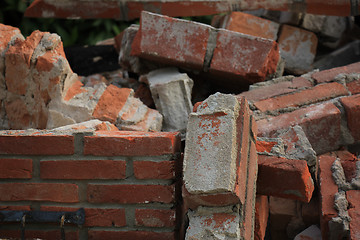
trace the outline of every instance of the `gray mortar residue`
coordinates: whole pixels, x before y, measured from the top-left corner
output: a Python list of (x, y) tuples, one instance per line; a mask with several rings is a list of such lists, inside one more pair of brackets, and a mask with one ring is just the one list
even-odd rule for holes
[(254, 90), (261, 87), (268, 86), (282, 82), (288, 81), (292, 81), (295, 77), (291, 75), (287, 75), (289, 76), (284, 76), (272, 79), (267, 81), (261, 82), (256, 83), (249, 86), (249, 91)]
[(345, 192), (343, 191), (339, 191), (339, 192), (335, 194), (334, 201), (334, 207), (337, 211), (338, 212), (338, 216), (331, 219), (328, 224), (329, 225), (330, 239), (329, 237), (330, 240), (343, 239), (349, 239), (350, 228), (349, 226), (351, 219), (347, 211), (348, 207), (348, 202), (346, 199)]
[(337, 158), (334, 162), (331, 167), (332, 175), (335, 182), (339, 189), (343, 191), (351, 190), (352, 189), (351, 184), (346, 181), (345, 174), (339, 158)]
[(351, 184), (352, 188), (356, 190), (360, 190), (360, 162), (359, 159), (356, 163), (356, 176), (352, 179)]
[(204, 72), (208, 72), (208, 71), (210, 67), (211, 61), (213, 57), (214, 51), (216, 47), (218, 31), (218, 29), (212, 28), (210, 28), (206, 51), (204, 60), (203, 69)]
[(341, 137), (340, 141), (342, 145), (350, 145), (354, 143), (355, 141), (350, 131), (347, 126), (347, 119), (344, 107), (343, 106), (338, 99), (336, 99), (332, 101), (335, 106), (340, 110), (341, 116), (340, 129), (341, 127)]
[(273, 146), (270, 152), (258, 152), (258, 154), (263, 155), (281, 157), (285, 157), (285, 149), (284, 144), (281, 138), (274, 138), (262, 137), (258, 137), (257, 140), (258, 141), (272, 142), (276, 142), (277, 144)]

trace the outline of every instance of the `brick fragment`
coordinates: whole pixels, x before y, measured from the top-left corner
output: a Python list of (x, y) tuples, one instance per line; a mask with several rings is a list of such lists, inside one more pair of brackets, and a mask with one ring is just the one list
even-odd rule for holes
[(267, 195), (286, 198), (308, 202), (310, 201), (314, 188), (314, 184), (305, 161), (301, 160), (292, 160), (271, 156), (259, 155), (259, 168), (257, 186), (257, 193), (263, 195)]
[(254, 103), (254, 104), (259, 110), (263, 112), (270, 111), (278, 111), (282, 109), (290, 108), (295, 107), (299, 107), (326, 100), (341, 96), (345, 96), (348, 95), (348, 92), (344, 85), (339, 83), (335, 82), (331, 83), (318, 85), (310, 89), (307, 89), (297, 92), (279, 96), (272, 98), (259, 101)]
[(52, 135), (48, 134), (32, 135), (23, 135), (25, 136), (17, 135), (8, 135), (4, 131), (0, 136), (0, 154), (13, 154), (36, 155), (70, 155), (74, 154), (74, 137), (70, 135)]
[(87, 196), (88, 202), (93, 203), (117, 203), (121, 204), (142, 203), (148, 203), (152, 202), (163, 203), (170, 203), (174, 202), (174, 186), (152, 185), (114, 185), (92, 184), (88, 184)]
[(338, 149), (340, 142), (340, 136), (341, 132), (340, 128), (341, 116), (340, 111), (334, 104), (326, 102), (326, 103), (319, 104), (296, 110), (290, 113), (285, 113), (275, 117), (270, 117), (267, 119), (257, 121), (259, 132), (259, 136), (266, 136), (270, 137), (277, 131), (283, 129), (287, 129), (291, 126), (297, 125), (301, 126), (316, 153), (319, 154)]
[(154, 227), (174, 227), (175, 225), (175, 211), (173, 210), (159, 209), (136, 209), (135, 212), (135, 225), (137, 226)]
[(360, 191), (358, 190), (351, 190), (346, 192), (346, 197), (349, 204), (349, 207), (348, 212), (351, 218), (350, 225), (350, 239), (356, 239), (360, 237), (360, 200), (359, 202), (360, 196)]
[(288, 25), (283, 25), (281, 31), (278, 41), (281, 55), (281, 57), (285, 59), (285, 69), (292, 72), (296, 74), (302, 74), (307, 72), (312, 69), (312, 64), (316, 54), (318, 40), (315, 34), (311, 32), (295, 27)]
[[(211, 27), (206, 25), (179, 19), (176, 19), (144, 11), (141, 14), (140, 25), (140, 29), (136, 36), (132, 45), (132, 54), (146, 59), (168, 64), (173, 64), (178, 66), (194, 68), (195, 69), (202, 70), (206, 52), (207, 44), (209, 37)], [(152, 44), (155, 42), (161, 43), (160, 45)]]
[(259, 195), (256, 197), (255, 208), (255, 224), (254, 239), (257, 240), (264, 240), (265, 237), (269, 214), (269, 207), (268, 196)]
[(333, 81), (336, 76), (340, 74), (360, 73), (360, 62), (358, 62), (346, 66), (334, 68), (331, 69), (318, 72), (312, 74), (311, 76), (316, 82), (318, 84), (320, 83)]
[(0, 201), (46, 201), (64, 203), (75, 203), (79, 201), (78, 192), (78, 186), (74, 184), (56, 183), (2, 183), (0, 186)]
[(279, 59), (279, 52), (277, 43), (268, 39), (259, 38), (239, 33), (221, 29), (219, 29), (217, 37), (216, 45), (210, 65), (210, 73), (221, 75), (238, 80), (234, 80), (237, 84), (241, 83), (246, 84), (262, 81), (264, 81), (268, 75), (275, 73)]
[(138, 179), (174, 179), (175, 177), (175, 161), (164, 161), (160, 162), (146, 161), (134, 161), (133, 164), (134, 172), (134, 176)]
[(168, 154), (176, 154), (180, 149), (180, 140), (178, 133), (164, 132), (160, 133), (154, 132), (135, 132), (119, 131), (117, 132), (99, 131), (93, 136), (86, 136), (84, 139), (84, 155), (105, 156), (156, 156)]
[(126, 161), (102, 160), (57, 160), (53, 161), (40, 161), (40, 177), (43, 179), (124, 179), (126, 175)]
[(254, 16), (253, 15), (241, 12), (232, 12), (224, 18), (225, 22), (220, 27), (227, 29), (231, 31), (239, 32), (244, 34), (270, 39), (276, 41), (279, 28), (279, 24), (266, 19)]
[(32, 169), (33, 171), (32, 159), (2, 159), (4, 158), (0, 159), (0, 170), (1, 168), (0, 174), (0, 178), (3, 179), (10, 179), (15, 178), (24, 179), (28, 179), (32, 178)]
[(355, 141), (359, 141), (360, 139), (360, 134), (359, 130), (360, 124), (360, 102), (359, 104), (360, 99), (360, 95), (353, 95), (353, 96), (341, 98), (340, 101), (343, 105), (345, 109), (347, 120), (347, 125), (350, 131), (352, 136), (354, 137)]
[(106, 239), (111, 240), (122, 239), (141, 240), (145, 239), (150, 240), (173, 240), (175, 239), (174, 232), (162, 232), (140, 231), (115, 231), (93, 230), (89, 230), (88, 233), (88, 238), (92, 240), (101, 240)]

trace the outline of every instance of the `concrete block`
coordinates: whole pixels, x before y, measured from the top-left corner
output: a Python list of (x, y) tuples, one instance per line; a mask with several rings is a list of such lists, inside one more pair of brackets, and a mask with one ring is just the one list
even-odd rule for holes
[(280, 50), (281, 57), (285, 59), (285, 70), (297, 74), (302, 74), (312, 70), (312, 64), (314, 60), (316, 52), (318, 40), (315, 34), (311, 32), (298, 28), (288, 25), (283, 25), (278, 41)]
[(238, 208), (231, 206), (229, 207), (215, 208), (199, 207), (197, 210), (188, 212), (189, 222), (189, 226), (187, 230), (185, 240), (195, 240), (222, 239), (233, 240), (240, 239), (240, 221), (239, 216), (237, 212)]
[(339, 39), (342, 35), (346, 29), (347, 22), (346, 17), (332, 16), (319, 15), (309, 14), (305, 14), (304, 19), (303, 17), (302, 27), (313, 32), (319, 33), (324, 36), (335, 38)]
[(189, 78), (186, 73), (182, 74), (175, 68), (165, 68), (150, 72), (149, 74), (145, 76), (146, 80), (149, 85), (156, 108), (164, 117), (163, 131), (179, 131), (183, 134), (185, 134), (188, 120), (188, 116), (192, 111), (193, 106), (191, 100), (191, 95), (193, 84), (193, 80)]

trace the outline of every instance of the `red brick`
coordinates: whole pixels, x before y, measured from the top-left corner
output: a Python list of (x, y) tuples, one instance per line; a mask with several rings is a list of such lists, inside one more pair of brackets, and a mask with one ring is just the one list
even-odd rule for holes
[[(85, 221), (84, 226), (95, 227), (93, 226), (102, 227), (121, 227), (126, 226), (126, 222), (125, 209), (105, 208), (107, 209), (95, 208), (85, 208)], [(70, 207), (48, 206), (41, 206), (39, 211), (77, 211), (78, 209), (79, 208)]]
[(131, 89), (127, 88), (119, 88), (114, 85), (109, 85), (104, 92), (100, 98), (95, 108), (93, 113), (93, 117), (99, 119), (103, 121), (108, 121), (112, 123), (115, 123), (118, 117), (118, 114), (125, 104), (132, 91)]
[(315, 34), (311, 32), (295, 27), (288, 25), (283, 25), (278, 40), (281, 56), (286, 63), (284, 68), (296, 74), (302, 74), (312, 70), (312, 64), (315, 57), (317, 48), (318, 40)]
[(32, 178), (32, 170), (33, 168), (32, 163), (32, 159), (0, 159), (0, 170), (1, 168), (0, 174), (0, 178), (9, 178), (7, 179), (14, 178), (28, 179)]
[(286, 198), (308, 202), (310, 201), (314, 189), (314, 185), (305, 160), (292, 160), (271, 156), (259, 155), (259, 167), (257, 185), (257, 193), (263, 195), (268, 195), (278, 197)]
[(30, 135), (25, 136), (15, 135), (0, 135), (0, 154), (13, 154), (36, 155), (70, 155), (74, 154), (74, 137), (70, 135), (51, 135), (42, 134), (30, 136)]
[(0, 211), (29, 211), (31, 210), (30, 206), (0, 206)]
[(88, 202), (93, 203), (117, 203), (121, 204), (134, 203), (147, 203), (151, 202), (166, 203), (172, 203), (174, 200), (174, 186), (152, 185), (117, 185), (89, 184), (88, 187), (87, 196)]
[(88, 136), (84, 138), (84, 155), (107, 156), (156, 156), (177, 153), (180, 149), (180, 139), (177, 132), (153, 132), (117, 131), (119, 132), (98, 131), (95, 136)]
[(312, 74), (312, 78), (318, 83), (329, 82), (333, 80), (337, 75), (341, 74), (360, 73), (360, 62), (358, 62), (346, 66), (334, 68), (327, 70), (322, 71)]
[(256, 149), (258, 153), (266, 153), (264, 152), (270, 153), (273, 147), (279, 143), (275, 142), (259, 141), (257, 141), (256, 144)]
[(350, 225), (350, 239), (360, 239), (360, 190), (351, 190), (346, 192), (346, 196), (349, 204), (349, 207), (348, 212), (351, 218)]
[(142, 240), (146, 239), (147, 240), (173, 240), (175, 239), (174, 234), (174, 232), (164, 232), (132, 231), (113, 231), (93, 230), (89, 230), (88, 235), (88, 239), (91, 240), (117, 240), (121, 239)]
[(78, 192), (78, 186), (74, 184), (52, 183), (2, 183), (0, 186), (0, 201), (47, 201), (54, 202), (71, 203), (75, 203), (79, 201)]
[(268, 75), (275, 73), (279, 58), (279, 52), (277, 43), (269, 39), (257, 38), (248, 35), (244, 35), (239, 33), (220, 29), (217, 36), (217, 44), (213, 54), (213, 56), (210, 67), (210, 73), (216, 74), (235, 79), (236, 83), (242, 82), (247, 84), (262, 81), (264, 81)]
[(345, 174), (346, 181), (351, 182), (351, 181), (355, 176), (356, 178), (356, 162), (358, 161), (357, 157), (353, 154), (345, 150), (343, 151), (336, 151), (335, 153), (337, 157), (338, 158), (339, 158)]
[[(25, 235), (26, 239), (35, 239), (48, 240), (61, 239), (61, 232), (59, 228), (58, 228), (54, 230), (30, 230), (26, 229), (25, 231)], [(2, 238), (9, 239), (21, 239), (21, 231), (17, 224), (17, 226), (18, 230), (0, 230), (0, 235)], [(80, 232), (71, 230), (72, 231), (66, 230), (65, 231), (65, 236), (66, 240), (78, 240), (79, 238), (79, 233)]]
[(279, 24), (266, 19), (254, 16), (253, 15), (241, 12), (233, 12), (228, 15), (227, 20), (223, 26), (225, 29), (250, 35), (270, 39), (276, 41), (279, 28)]
[(175, 162), (173, 161), (164, 161), (160, 162), (146, 161), (135, 161), (133, 162), (134, 174), (137, 179), (174, 179), (175, 177), (175, 165), (174, 167)]
[(327, 153), (329, 154), (324, 154), (318, 157), (319, 167), (319, 174), (320, 196), (320, 205), (321, 211), (320, 222), (323, 239), (328, 239), (328, 235), (329, 231), (328, 223), (332, 218), (338, 216), (337, 212), (334, 208), (334, 196), (338, 191), (338, 187), (335, 183), (332, 176), (331, 166), (336, 159), (336, 154)]
[(318, 85), (310, 89), (303, 90), (298, 92), (280, 96), (256, 102), (253, 104), (262, 112), (278, 110), (293, 107), (299, 107), (326, 100), (334, 98), (340, 96), (348, 95), (348, 92), (344, 85), (336, 82), (331, 83)]
[(86, 92), (86, 90), (82, 88), (85, 85), (79, 80), (77, 81), (75, 81), (68, 89), (64, 98), (64, 101), (68, 101), (74, 97), (75, 96), (81, 93)]
[(306, 1), (306, 8), (307, 12), (320, 15), (324, 15), (343, 16), (350, 16), (351, 14), (351, 2), (347, 1), (325, 1), (327, 2), (316, 0), (310, 0)]
[(51, 17), (64, 18), (81, 18), (88, 19), (105, 18), (122, 19), (123, 17), (119, 4), (115, 1), (82, 1), (60, 2), (56, 3), (47, 1), (40, 0), (36, 0), (25, 10), (25, 16), (30, 17), (34, 17), (47, 18)]
[[(132, 54), (153, 61), (185, 67), (193, 68), (198, 70), (202, 70), (210, 31), (210, 26), (184, 20), (172, 18), (146, 12), (141, 12), (140, 28), (132, 44)], [(160, 44), (152, 44), (155, 42), (162, 43)]]
[(258, 174), (258, 157), (255, 144), (251, 142), (250, 148), (247, 178), (246, 195), (245, 210), (244, 217), (244, 221), (241, 235), (246, 239), (254, 239), (255, 223), (254, 221), (255, 217), (255, 210), (254, 212), (255, 207), (257, 186), (256, 182)]
[(346, 85), (348, 89), (351, 93), (353, 95), (360, 93), (360, 78), (358, 79), (357, 79), (351, 82), (347, 83), (346, 84)]
[(355, 141), (359, 141), (360, 139), (360, 133), (359, 129), (360, 125), (360, 104), (359, 99), (360, 101), (360, 95), (353, 95), (355, 96), (345, 97), (340, 99), (340, 100), (343, 105), (345, 109), (347, 120), (347, 125), (350, 131), (352, 136), (354, 137)]
[(11, 26), (5, 25), (0, 23), (0, 31), (2, 38), (1, 36), (0, 45), (0, 52), (3, 52), (7, 47), (9, 43), (13, 38), (17, 38), (21, 37), (21, 34), (19, 29)]
[(257, 240), (264, 240), (265, 237), (268, 220), (269, 214), (269, 207), (268, 196), (259, 195), (256, 197), (255, 208), (255, 226), (254, 239)]
[(22, 99), (15, 99), (11, 102), (5, 101), (5, 111), (6, 111), (10, 129), (23, 129), (29, 127), (30, 123), (30, 119), (31, 117), (29, 112), (25, 103)]
[(175, 225), (175, 211), (173, 210), (159, 209), (136, 209), (135, 212), (135, 225), (137, 226), (154, 227), (174, 227)]
[(259, 101), (265, 99), (271, 98), (276, 96), (297, 91), (298, 89), (312, 87), (312, 85), (310, 81), (302, 77), (298, 77), (296, 78), (295, 78), (290, 81), (285, 81), (273, 84), (266, 86), (262, 86), (250, 91), (244, 92), (238, 95), (238, 96), (242, 96), (246, 97), (247, 100), (252, 101)]
[(124, 179), (126, 175), (126, 161), (102, 160), (58, 160), (54, 161), (40, 161), (40, 177), (43, 179)]
[(340, 142), (340, 135), (341, 133), (340, 128), (341, 116), (340, 111), (333, 103), (322, 103), (324, 104), (315, 105), (296, 110), (290, 113), (285, 113), (275, 117), (270, 117), (267, 119), (257, 121), (260, 136), (274, 136), (277, 130), (283, 129), (287, 129), (292, 126), (300, 125), (304, 131), (308, 139), (316, 153), (319, 154), (338, 149)]

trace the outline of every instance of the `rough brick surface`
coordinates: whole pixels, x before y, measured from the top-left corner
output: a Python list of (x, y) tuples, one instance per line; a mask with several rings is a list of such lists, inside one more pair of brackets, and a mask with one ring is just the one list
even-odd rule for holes
[(320, 198), (321, 216), (320, 220), (321, 228), (323, 239), (327, 239), (329, 236), (329, 231), (328, 222), (334, 217), (338, 216), (337, 212), (334, 208), (334, 196), (338, 191), (338, 187), (334, 181), (332, 175), (331, 167), (336, 158), (336, 155), (329, 153), (330, 154), (325, 154), (318, 157), (319, 165), (319, 171), (320, 193)]
[(154, 209), (136, 209), (135, 212), (135, 223), (137, 226), (154, 227), (174, 227), (175, 225), (175, 212), (174, 210)]
[(40, 177), (43, 179), (124, 179), (125, 177), (126, 164), (125, 161), (103, 160), (68, 160), (64, 161), (60, 160), (54, 161), (40, 161)]
[(146, 161), (134, 161), (133, 164), (134, 172), (134, 176), (138, 179), (174, 179), (175, 177), (175, 161), (164, 161), (160, 162)]
[(312, 74), (312, 76), (311, 77), (318, 83), (328, 82), (334, 80), (334, 78), (338, 75), (343, 73), (345, 74), (356, 73), (360, 73), (360, 62), (358, 62), (346, 66), (334, 68), (327, 70), (322, 71)]
[(359, 141), (360, 139), (360, 133), (359, 129), (360, 125), (360, 95), (356, 95), (348, 97), (339, 99), (343, 105), (345, 109), (347, 120), (347, 125), (350, 131), (352, 136), (354, 137), (355, 141)]
[(255, 226), (254, 239), (257, 240), (264, 240), (267, 226), (268, 222), (269, 212), (269, 207), (268, 196), (259, 195), (256, 197), (255, 210)]
[(7, 135), (5, 131), (0, 134), (0, 154), (15, 154), (38, 155), (69, 155), (74, 154), (74, 137), (70, 135), (50, 135), (43, 134), (35, 135), (37, 134), (29, 135)]
[(322, 103), (324, 104), (315, 105), (296, 110), (290, 113), (285, 113), (276, 117), (270, 117), (267, 119), (257, 121), (260, 136), (271, 136), (278, 130), (283, 129), (287, 129), (291, 126), (300, 125), (303, 129), (308, 139), (316, 153), (319, 154), (333, 150), (337, 150), (340, 144), (340, 123), (341, 117), (340, 110), (331, 103)]
[(89, 230), (88, 237), (89, 240), (101, 240), (105, 239), (112, 240), (124, 239), (141, 240), (145, 239), (150, 240), (173, 240), (175, 239), (174, 234), (173, 232), (162, 232), (140, 231), (115, 231), (93, 230)]
[(132, 203), (147, 203), (151, 202), (166, 203), (170, 203), (174, 202), (174, 186), (150, 185), (113, 185), (93, 184), (89, 184), (88, 187), (87, 196), (88, 202), (93, 203), (117, 203), (121, 204)]
[(75, 203), (79, 201), (78, 194), (78, 186), (74, 184), (56, 183), (2, 183), (0, 186), (0, 201), (45, 201), (65, 203)]
[(278, 40), (280, 49), (281, 57), (285, 59), (285, 69), (293, 72), (299, 74), (305, 73), (311, 70), (313, 61), (315, 57), (318, 40), (315, 34), (311, 32), (298, 28), (288, 25), (284, 25), (281, 30), (281, 32)]
[(267, 76), (276, 72), (276, 68), (279, 60), (279, 52), (277, 43), (268, 39), (259, 38), (235, 32), (220, 29), (217, 36), (217, 41), (210, 67), (210, 73), (217, 74), (238, 79), (236, 82), (238, 83), (242, 81), (247, 84), (266, 80)]
[(346, 192), (346, 197), (349, 204), (349, 208), (348, 211), (351, 218), (350, 225), (350, 239), (359, 239), (360, 237), (360, 191), (358, 190), (351, 190)]
[(0, 174), (0, 178), (5, 179), (17, 178), (22, 179), (27, 179), (32, 178), (33, 167), (32, 160), (33, 159), (6, 159), (2, 158), (1, 160), (0, 158), (0, 170), (1, 168)]
[(308, 169), (306, 161), (300, 160), (291, 160), (283, 158), (261, 155), (259, 155), (259, 168), (257, 186), (257, 193), (263, 195), (267, 195), (286, 198), (308, 202), (310, 201), (314, 188), (314, 184)]
[(271, 21), (245, 13), (241, 12), (233, 12), (227, 16), (225, 22), (221, 27), (229, 30), (238, 32), (258, 37), (267, 38), (276, 41), (279, 28), (279, 24)]
[(116, 132), (100, 131), (94, 136), (88, 136), (84, 138), (84, 155), (107, 156), (157, 156), (167, 154), (172, 154), (177, 153), (180, 149), (180, 138), (178, 137), (178, 133), (162, 133), (150, 132), (145, 134), (144, 132), (132, 132), (122, 131)]
[[(177, 19), (167, 17), (147, 12), (141, 12), (140, 29), (132, 45), (132, 54), (151, 60), (162, 62), (168, 64), (175, 64), (179, 66), (191, 67), (200, 70), (202, 69), (205, 57), (207, 44), (211, 27), (203, 24)], [(154, 42), (162, 43), (158, 45), (153, 45)]]
[(335, 82), (326, 84), (318, 85), (310, 89), (303, 90), (298, 92), (280, 96), (260, 101), (253, 103), (261, 112), (279, 110), (294, 107), (299, 107), (326, 100), (334, 98), (340, 96), (344, 96), (348, 95), (348, 92), (344, 85), (339, 83)]

